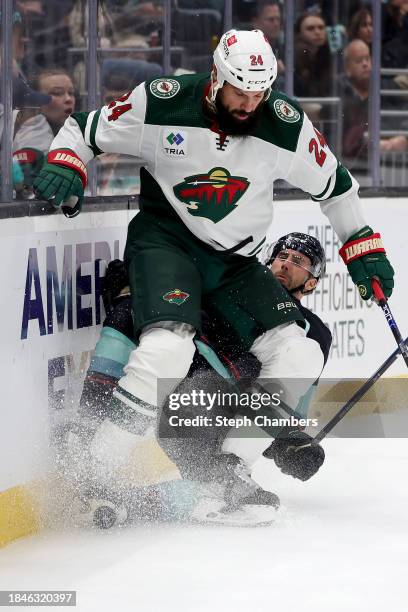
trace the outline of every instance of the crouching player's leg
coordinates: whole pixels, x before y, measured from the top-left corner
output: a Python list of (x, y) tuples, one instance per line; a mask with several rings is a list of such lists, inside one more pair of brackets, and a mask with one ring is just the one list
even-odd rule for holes
[[(188, 482), (195, 486), (190, 489), (197, 499), (189, 517), (199, 522), (227, 525), (248, 526), (268, 524), (276, 519), (276, 510), (279, 506), (279, 499), (275, 494), (264, 490), (252, 479), (243, 461), (233, 452), (222, 450), (223, 443), (233, 423), (239, 423), (236, 417), (236, 406), (223, 402), (222, 397), (238, 395), (239, 391), (232, 373), (227, 371), (214, 351), (211, 356), (207, 345), (206, 357), (211, 361), (211, 368), (195, 371), (192, 376), (185, 379), (169, 397), (162, 410), (158, 433), (159, 441), (169, 458), (177, 465), (184, 483)], [(175, 483), (174, 492), (183, 487), (181, 483)], [(232, 370), (236, 374), (236, 368), (234, 363)], [(193, 401), (201, 395), (201, 400)]]
[(263, 391), (278, 398), (282, 409), (277, 409), (272, 405), (260, 408), (241, 407), (239, 412), (249, 417), (251, 424), (240, 429), (232, 428), (222, 446), (223, 451), (233, 453), (242, 459), (249, 470), (261, 456), (276, 457), (276, 464), (286, 473), (303, 480), (311, 477), (323, 463), (324, 453), (320, 446), (311, 444), (311, 438), (289, 422), (288, 428), (276, 423), (276, 419), (289, 418), (285, 408), (291, 413), (296, 412), (301, 399), (320, 375), (324, 364), (324, 357), (318, 342), (307, 336), (298, 300), (292, 298), (264, 267), (255, 264), (250, 275), (244, 276), (240, 293), (232, 291), (214, 297), (213, 305), (231, 335), (239, 339), (244, 349), (249, 350), (260, 362), (261, 368), (256, 392)]
[[(286, 399), (296, 408), (299, 399), (308, 389), (310, 382), (320, 374), (323, 363), (317, 343), (305, 337), (303, 330), (294, 323), (276, 327), (258, 341), (255, 349), (263, 372), (262, 387), (251, 386), (251, 380), (234, 380), (233, 376), (220, 377), (221, 367), (215, 367), (210, 371), (199, 372), (181, 383), (163, 409), (159, 432), (160, 445), (178, 467), (183, 478), (203, 485), (201, 489), (202, 498), (193, 515), (199, 520), (221, 524), (254, 525), (269, 523), (275, 520), (275, 509), (279, 507), (279, 499), (275, 493), (264, 489), (251, 478), (252, 467), (260, 457), (274, 458), (276, 464), (284, 472), (304, 481), (312, 476), (323, 462), (324, 455), (322, 447), (311, 445), (309, 436), (296, 427), (262, 427), (252, 423), (255, 418), (289, 417), (283, 411), (276, 412), (269, 407), (263, 412), (248, 410), (246, 400), (240, 407), (233, 398), (256, 398), (261, 394), (267, 396), (273, 393), (276, 385), (286, 385)], [(187, 399), (193, 397), (194, 390), (204, 392), (210, 404), (187, 404)], [(214, 506), (214, 498), (218, 496), (224, 502)], [(262, 346), (269, 347), (264, 354)], [(276, 347), (273, 355), (270, 347)]]
[[(319, 345), (315, 340), (306, 336), (305, 330), (294, 324), (278, 327), (268, 331), (255, 341), (250, 350), (259, 359), (262, 365), (259, 380), (260, 386), (271, 394), (275, 393), (281, 408), (278, 412), (279, 416), (290, 417), (285, 411), (286, 407), (299, 415), (298, 407), (312, 385), (319, 377), (324, 365), (323, 355)], [(255, 437), (242, 441), (236, 439), (225, 447), (235, 446), (236, 450), (251, 467), (260, 456), (274, 459), (277, 466), (285, 473), (301, 480), (307, 480), (317, 472), (324, 460), (324, 452), (321, 446), (311, 444), (311, 437), (297, 426), (289, 424), (284, 426), (270, 427), (260, 414), (260, 419), (256, 421), (269, 437)], [(269, 434), (275, 438), (272, 443)]]

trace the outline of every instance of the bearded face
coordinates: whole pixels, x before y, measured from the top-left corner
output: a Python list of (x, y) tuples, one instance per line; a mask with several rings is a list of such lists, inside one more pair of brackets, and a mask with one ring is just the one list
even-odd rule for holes
[(263, 92), (247, 92), (239, 89), (225, 82), (223, 87), (219, 90), (215, 100), (216, 116), (220, 129), (226, 133), (233, 136), (243, 136), (251, 134), (257, 126), (260, 119), (265, 93)]

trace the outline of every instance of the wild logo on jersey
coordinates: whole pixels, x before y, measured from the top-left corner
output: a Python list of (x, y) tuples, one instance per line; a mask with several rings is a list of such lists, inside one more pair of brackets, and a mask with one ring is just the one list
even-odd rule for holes
[(191, 295), (179, 289), (175, 289), (168, 292), (162, 296), (165, 301), (179, 305), (183, 304), (188, 298)]
[(248, 180), (244, 177), (232, 176), (226, 168), (217, 167), (212, 169), (206, 174), (201, 174), (185, 177), (184, 181), (176, 185), (173, 189), (175, 195), (179, 200), (187, 205), (188, 212), (192, 215), (198, 217), (205, 217), (216, 223), (232, 212), (235, 208), (239, 200), (245, 192), (250, 184)]

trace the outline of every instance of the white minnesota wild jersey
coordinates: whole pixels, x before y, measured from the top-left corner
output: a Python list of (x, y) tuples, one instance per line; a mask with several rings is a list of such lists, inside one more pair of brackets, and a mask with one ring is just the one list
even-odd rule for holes
[[(71, 148), (86, 164), (93, 156), (103, 152), (133, 155), (142, 160), (140, 208), (164, 216), (173, 209), (182, 221), (196, 237), (218, 250), (232, 250), (246, 256), (255, 254), (261, 249), (273, 215), (273, 183), (278, 179), (283, 179), (312, 195), (313, 199), (332, 202), (357, 192), (357, 185), (345, 168), (338, 163), (322, 136), (313, 126), (298, 104), (275, 90), (263, 107), (260, 122), (251, 135), (242, 137), (223, 134), (204, 111), (204, 101), (209, 82), (209, 74), (159, 78), (142, 84), (126, 95), (97, 111), (75, 114), (68, 119), (52, 143), (51, 149)], [(332, 221), (335, 230), (341, 235), (343, 228)]]

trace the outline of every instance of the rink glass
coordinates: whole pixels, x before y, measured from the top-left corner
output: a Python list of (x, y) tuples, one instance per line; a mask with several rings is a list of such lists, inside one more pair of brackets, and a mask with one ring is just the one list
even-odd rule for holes
[[(36, 82), (39, 71), (52, 66), (66, 70), (74, 81), (76, 99), (75, 110), (90, 110), (121, 95), (142, 81), (164, 74), (180, 74), (186, 71), (210, 71), (213, 51), (222, 32), (230, 28), (262, 28), (270, 38), (279, 62), (279, 74), (275, 86), (298, 99), (317, 127), (324, 134), (335, 155), (344, 162), (362, 186), (398, 187), (406, 185), (407, 129), (405, 108), (407, 94), (405, 66), (398, 66), (398, 56), (393, 64), (389, 41), (385, 38), (381, 49), (382, 24), (381, 3), (372, 1), (370, 7), (374, 34), (371, 53), (370, 97), (363, 108), (357, 147), (345, 147), (349, 140), (348, 100), (344, 89), (345, 49), (352, 31), (351, 22), (356, 12), (356, 3), (351, 0), (320, 3), (297, 0), (279, 1), (266, 6), (244, 0), (159, 0), (141, 3), (124, 0), (88, 0), (84, 2), (69, 0), (53, 3), (42, 0), (35, 3), (21, 2), (17, 11), (12, 0), (2, 0), (1, 44), (2, 66), (0, 89), (0, 130), (2, 134), (1, 181), (2, 200), (33, 198), (32, 189), (21, 189), (18, 174), (10, 162), (14, 138), (25, 120), (41, 115), (41, 107), (25, 106), (13, 99), (11, 74), (20, 71), (31, 85)], [(90, 177), (87, 195), (137, 194), (139, 190), (138, 162), (123, 155), (103, 155), (89, 166)], [(298, 63), (302, 54), (308, 56), (311, 65), (317, 64), (317, 72), (302, 85), (302, 66)], [(324, 39), (313, 45), (314, 27)], [(306, 15), (305, 27), (299, 27), (300, 17)], [(288, 185), (278, 182), (274, 187), (287, 189)], [(323, 8), (319, 15), (315, 8), (319, 3)], [(318, 62), (311, 59), (318, 52)], [(390, 138), (398, 142), (391, 147)]]

